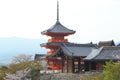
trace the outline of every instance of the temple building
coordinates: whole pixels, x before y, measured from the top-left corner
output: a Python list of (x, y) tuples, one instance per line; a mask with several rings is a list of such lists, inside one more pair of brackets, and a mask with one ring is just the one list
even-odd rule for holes
[(90, 51), (91, 53), (93, 49), (97, 49), (97, 45), (95, 44), (89, 44), (91, 43), (87, 44), (82, 44), (68, 43), (61, 43), (60, 48), (53, 54), (49, 56), (46, 57), (49, 58), (55, 58), (53, 57), (60, 58), (61, 59), (62, 69), (61, 68), (62, 72), (71, 73), (75, 73), (82, 72), (82, 70), (85, 70), (85, 66), (87, 66), (87, 64), (85, 64), (83, 59), (90, 54)]
[(48, 39), (48, 42), (46, 43), (40, 44), (41, 47), (45, 47), (45, 48), (49, 49), (49, 52), (47, 52), (47, 55), (37, 54), (35, 56), (35, 60), (46, 60), (49, 66), (49, 69), (54, 70), (61, 70), (62, 72), (71, 73), (78, 73), (84, 71), (89, 71), (94, 70), (99, 71), (103, 70), (103, 65), (104, 65), (106, 61), (110, 61), (111, 60), (116, 62), (120, 60), (120, 48), (119, 46), (115, 46), (115, 44), (113, 40), (109, 41), (100, 41), (97, 46), (97, 44), (93, 44), (92, 42), (85, 44), (78, 44), (69, 42), (68, 39), (64, 38), (67, 36), (74, 34), (76, 31), (66, 28), (65, 26), (60, 23), (59, 18), (59, 4), (57, 0), (57, 20), (55, 24), (53, 26), (46, 30), (41, 32), (42, 35), (50, 36), (52, 38)]
[(85, 63), (89, 64), (86, 66), (88, 67), (87, 71), (95, 70), (102, 71), (106, 61), (112, 61), (116, 62), (120, 61), (120, 47), (116, 46), (105, 46), (97, 49), (95, 49), (84, 59)]

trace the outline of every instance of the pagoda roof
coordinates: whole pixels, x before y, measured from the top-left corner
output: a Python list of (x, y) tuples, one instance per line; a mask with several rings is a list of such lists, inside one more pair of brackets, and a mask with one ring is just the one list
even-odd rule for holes
[(43, 34), (47, 34), (45, 35), (54, 34), (61, 34), (65, 35), (74, 34), (76, 32), (73, 30), (71, 30), (65, 27), (58, 21), (52, 26), (52, 27), (47, 30), (46, 30), (40, 33)]
[(120, 60), (120, 47), (114, 46), (105, 46), (103, 47), (102, 47), (98, 49), (93, 50), (85, 59), (86, 60)]
[(40, 44), (41, 47), (50, 46), (59, 46), (64, 42), (47, 42), (49, 43), (44, 43)]

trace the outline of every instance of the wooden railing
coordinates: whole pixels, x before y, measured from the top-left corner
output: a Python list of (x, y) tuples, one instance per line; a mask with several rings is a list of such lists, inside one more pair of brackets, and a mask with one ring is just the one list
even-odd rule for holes
[(51, 38), (53, 39), (49, 39), (48, 42), (68, 42), (68, 39), (60, 38)]

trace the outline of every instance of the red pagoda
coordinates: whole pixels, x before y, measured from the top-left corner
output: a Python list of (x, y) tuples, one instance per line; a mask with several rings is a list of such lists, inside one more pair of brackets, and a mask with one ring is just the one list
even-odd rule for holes
[[(41, 47), (44, 47), (51, 50), (48, 52), (47, 51), (47, 56), (54, 55), (56, 51), (60, 48), (60, 43), (67, 43), (68, 41), (68, 39), (64, 39), (66, 38), (64, 37), (75, 33), (76, 32), (65, 27), (60, 23), (59, 18), (59, 3), (57, 0), (57, 20), (55, 24), (50, 28), (49, 29), (42, 32), (41, 33), (42, 35), (46, 35), (51, 37), (52, 38), (48, 39), (48, 42), (44, 44), (41, 44)], [(54, 58), (46, 58), (48, 57), (44, 58), (48, 63), (49, 64), (49, 68), (53, 70), (61, 70), (62, 69), (61, 60), (56, 57)]]

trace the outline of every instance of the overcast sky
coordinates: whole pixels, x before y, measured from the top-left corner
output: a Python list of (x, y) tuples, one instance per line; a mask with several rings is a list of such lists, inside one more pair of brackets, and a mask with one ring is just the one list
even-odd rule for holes
[[(94, 42), (110, 40), (115, 40), (116, 42), (120, 41), (120, 0), (59, 0), (60, 16), (60, 22), (66, 27), (70, 29), (76, 30), (76, 32), (75, 34), (68, 37), (66, 38), (69, 38), (69, 41), (74, 42), (81, 43), (85, 43), (93, 41)], [(51, 26), (55, 24), (56, 20), (56, 12), (57, 0), (0, 0), (0, 37), (14, 37), (29, 38), (33, 38), (35, 39), (44, 38), (48, 39), (48, 37), (41, 35), (40, 32), (45, 30), (51, 27)]]

